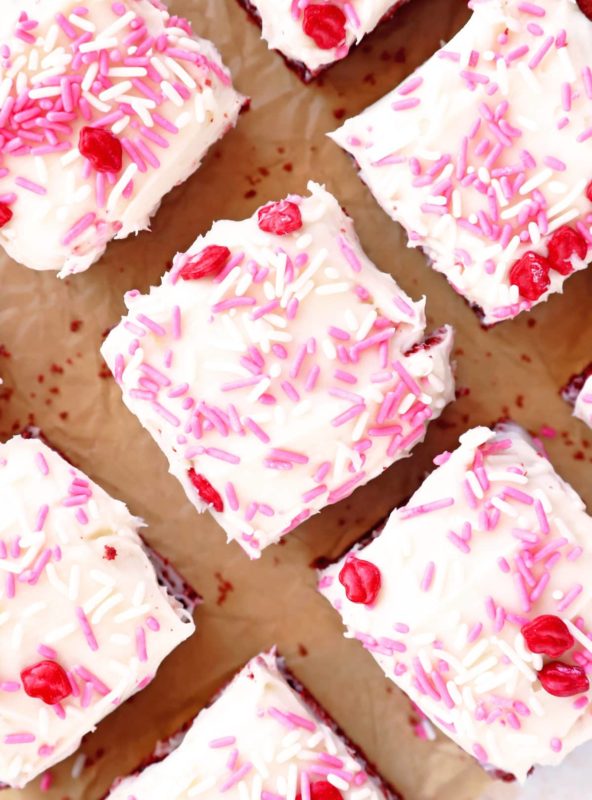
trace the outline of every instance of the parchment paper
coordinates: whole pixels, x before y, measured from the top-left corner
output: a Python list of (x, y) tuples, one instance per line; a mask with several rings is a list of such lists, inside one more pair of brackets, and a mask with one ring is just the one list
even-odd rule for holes
[[(557, 395), (558, 389), (592, 355), (592, 272), (581, 273), (567, 282), (567, 291), (530, 314), (487, 331), (442, 278), (431, 271), (420, 253), (406, 250), (404, 233), (382, 213), (358, 178), (348, 158), (324, 136), (344, 114), (353, 115), (387, 92), (460, 28), (468, 16), (465, 0), (413, 0), (344, 62), (332, 69), (320, 84), (304, 87), (264, 43), (235, 0), (172, 0), (172, 11), (190, 17), (197, 32), (212, 39), (220, 48), (240, 90), (253, 98), (252, 109), (209, 156), (199, 172), (165, 199), (149, 233), (110, 246), (106, 256), (88, 272), (63, 282), (1, 259), (0, 372), (5, 381), (0, 404), (0, 428), (4, 439), (31, 420), (75, 463), (148, 522), (147, 539), (183, 572), (206, 600), (197, 613), (198, 633), (166, 661), (153, 684), (106, 719), (81, 747), (87, 761), (74, 757), (53, 771), (53, 788), (44, 795), (36, 784), (19, 793), (7, 791), (2, 799), (98, 800), (115, 776), (130, 771), (157, 741), (194, 715), (225, 680), (253, 654), (277, 642), (289, 665), (408, 800), (516, 800), (517, 788), (493, 784), (476, 763), (448, 741), (423, 742), (411, 731), (409, 704), (357, 642), (343, 640), (340, 618), (315, 591), (314, 558), (337, 555), (417, 487), (434, 454), (454, 445), (463, 429), (509, 415), (536, 433), (545, 425), (557, 428), (557, 437), (545, 440), (555, 465), (592, 505), (592, 436)], [(289, 536), (284, 545), (269, 548), (258, 563), (250, 563), (236, 545), (226, 546), (224, 534), (207, 514), (198, 517), (167, 470), (164, 456), (124, 406), (97, 353), (104, 331), (120, 319), (123, 291), (157, 284), (167, 261), (219, 217), (242, 218), (269, 199), (304, 190), (309, 177), (326, 183), (354, 218), (366, 252), (414, 297), (427, 293), (431, 325), (450, 322), (456, 325), (459, 399), (430, 430), (425, 444), (347, 500), (325, 510)]]

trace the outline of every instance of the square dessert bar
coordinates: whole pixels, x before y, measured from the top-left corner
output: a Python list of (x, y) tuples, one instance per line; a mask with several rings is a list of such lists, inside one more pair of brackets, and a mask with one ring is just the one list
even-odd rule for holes
[(185, 253), (176, 255), (172, 269), (148, 295), (127, 292), (128, 315), (108, 336), (101, 350), (123, 393), (123, 400), (161, 447), (190, 500), (200, 512), (208, 508), (229, 535), (253, 558), (316, 511), (347, 496), (410, 451), (424, 437), (429, 420), (437, 417), (453, 396), (453, 380), (449, 360), (453, 333), (446, 327), (425, 342), (424, 300), (415, 304), (388, 275), (380, 273), (364, 254), (351, 223), (334, 198), (318, 185), (309, 184), (311, 195), (268, 204), (245, 221), (219, 221)]
[(556, 474), (551, 464), (522, 429), (509, 423), (492, 430), (478, 427), (462, 435), (459, 448), (436, 459), (439, 465), (405, 506), (393, 512), (381, 533), (365, 547), (356, 549), (322, 573), (320, 590), (341, 614), (349, 634), (370, 651), (383, 670), (439, 728), (484, 764), (523, 779), (535, 764), (557, 764), (576, 746), (592, 738), (589, 679), (592, 668), (592, 588), (589, 577), (592, 566), (592, 520), (579, 496)]
[(420, 247), (457, 292), (478, 310), (486, 325), (513, 317), (561, 290), (568, 275), (587, 266), (592, 239), (592, 23), (573, 0), (473, 0), (473, 15), (464, 29), (395, 90), (349, 122), (331, 136), (357, 160), (361, 176), (387, 214), (406, 228), (410, 247)]
[(592, 362), (579, 374), (572, 377), (566, 386), (562, 389), (562, 395), (566, 401), (574, 407), (574, 416), (580, 419), (592, 428)]
[(278, 51), (305, 83), (312, 80), (333, 63), (346, 57), (353, 46), (357, 44), (383, 21), (392, 15), (407, 0), (337, 0), (337, 2), (305, 0), (238, 0), (262, 30), (262, 37), (268, 44), (269, 48)]
[[(102, 718), (151, 681), (163, 659), (195, 630), (191, 615), (193, 596), (185, 605), (166, 591), (166, 573), (172, 570), (159, 558), (159, 578), (137, 532), (142, 522), (130, 514), (123, 503), (114, 499), (39, 440), (16, 437), (0, 446), (0, 657), (0, 783), (20, 788), (44, 770), (71, 754)], [(173, 591), (180, 596), (188, 593), (179, 585)]]
[(234, 125), (245, 100), (232, 89), (231, 79), (212, 43), (195, 37), (187, 20), (170, 15), (160, 0), (46, 0), (42, 3), (26, 0), (3, 10), (0, 19), (0, 243), (11, 257), (35, 270), (58, 270), (61, 277), (85, 270), (102, 255), (109, 241), (148, 228), (150, 218), (166, 193), (196, 170), (209, 147)]
[(284, 800), (401, 800), (400, 795), (378, 776), (360, 751), (344, 735), (327, 713), (285, 668), (273, 651), (253, 658), (211, 704), (199, 714), (185, 732), (157, 748), (155, 755), (133, 775), (117, 782), (107, 800), (161, 800), (165, 798), (209, 798)]

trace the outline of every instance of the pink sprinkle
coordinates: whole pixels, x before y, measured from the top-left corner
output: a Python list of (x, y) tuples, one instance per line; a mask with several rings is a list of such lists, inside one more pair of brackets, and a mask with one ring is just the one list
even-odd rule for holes
[(419, 75), (415, 75), (406, 81), (398, 87), (397, 92), (398, 94), (405, 95), (409, 94), (417, 89), (423, 82), (423, 78)]
[(90, 212), (81, 217), (70, 229), (62, 239), (62, 245), (68, 245), (75, 240), (95, 222), (96, 214), (92, 212)]
[(480, 744), (477, 743), (473, 745), (473, 752), (479, 761), (483, 763), (486, 763), (488, 759), (487, 752)]
[(235, 511), (239, 509), (239, 504), (234, 485), (230, 482), (227, 482), (225, 488), (225, 493), (230, 506), (231, 510)]
[(47, 792), (51, 787), (53, 782), (53, 778), (52, 774), (49, 770), (44, 772), (41, 778), (40, 783), (40, 790), (43, 792)]
[(534, 3), (530, 2), (521, 2), (518, 6), (518, 10), (531, 15), (538, 17), (544, 17), (546, 13), (544, 8)]
[(49, 474), (49, 467), (43, 453), (38, 452), (35, 457), (35, 462), (37, 466), (41, 473), (45, 476)]
[(152, 631), (157, 633), (160, 629), (160, 624), (157, 619), (153, 616), (148, 616), (146, 619), (146, 626)]
[(429, 561), (427, 565), (423, 576), (421, 581), (420, 586), (421, 591), (428, 591), (431, 587), (433, 580), (435, 572), (435, 564), (433, 561)]
[(19, 682), (13, 681), (5, 681), (0, 683), (0, 691), (12, 693), (15, 692), (20, 691), (21, 686)]
[(144, 629), (142, 626), (138, 626), (136, 630), (135, 641), (136, 639), (136, 651), (140, 662), (146, 662), (148, 659), (146, 644), (146, 637)]
[(36, 519), (34, 527), (34, 531), (37, 532), (42, 531), (49, 512), (49, 507), (46, 503), (39, 508)]
[(471, 628), (467, 636), (467, 642), (472, 643), (476, 641), (480, 635), (483, 629), (482, 623), (478, 622)]
[(5, 736), (3, 740), (5, 744), (28, 744), (34, 742), (36, 738), (32, 733), (13, 733)]
[(237, 784), (252, 770), (252, 763), (247, 762), (219, 786), (219, 792), (224, 793)]
[(86, 682), (92, 684), (92, 686), (97, 692), (103, 696), (109, 694), (109, 689), (99, 678), (86, 668), (82, 666), (75, 667), (75, 672)]
[(304, 503), (308, 503), (315, 499), (319, 496), (323, 494), (328, 491), (326, 484), (321, 484), (316, 487), (305, 492), (301, 496), (301, 498)]
[(22, 177), (17, 177), (14, 181), (15, 184), (27, 190), (39, 195), (43, 195), (47, 194), (47, 189), (44, 187), (34, 182)]
[(82, 607), (77, 607), (75, 611), (76, 615), (89, 647), (93, 651), (99, 650), (98, 644), (94, 635), (87, 617)]
[(232, 736), (229, 736), (211, 740), (208, 744), (209, 747), (214, 749), (223, 748), (231, 746), (236, 743), (236, 737)]
[(567, 609), (576, 598), (583, 590), (583, 586), (580, 584), (575, 584), (558, 604), (558, 611), (562, 612)]
[(562, 749), (562, 740), (556, 737), (552, 737), (550, 741), (550, 747), (552, 751), (557, 753), (561, 751)]
[(400, 510), (400, 514), (404, 519), (417, 516), (435, 511), (452, 506), (455, 502), (454, 498), (451, 497), (445, 498), (415, 507), (406, 506)]
[(421, 104), (421, 99), (417, 97), (410, 98), (412, 97), (397, 101), (391, 104), (391, 108), (395, 111), (401, 111), (411, 109), (416, 107)]

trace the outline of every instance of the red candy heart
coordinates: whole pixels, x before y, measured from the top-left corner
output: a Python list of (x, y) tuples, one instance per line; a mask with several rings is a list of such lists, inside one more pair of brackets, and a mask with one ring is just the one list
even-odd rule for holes
[(194, 469), (189, 469), (188, 475), (193, 485), (196, 489), (201, 499), (207, 504), (212, 506), (216, 511), (221, 512), (224, 510), (224, 504), (220, 495), (205, 477), (196, 473)]
[(284, 200), (275, 203), (271, 203), (263, 207), (258, 210), (258, 226), (262, 231), (281, 236), (296, 232), (302, 228), (302, 220), (300, 211), (298, 207), (295, 203)]
[(57, 662), (44, 660), (23, 670), (20, 675), (25, 693), (33, 698), (40, 699), (48, 705), (54, 705), (65, 699), (72, 694), (71, 684), (65, 671)]
[(0, 228), (7, 224), (13, 217), (13, 213), (9, 206), (3, 203), (0, 203)]
[(206, 277), (217, 275), (226, 265), (231, 256), (231, 252), (227, 247), (215, 245), (210, 245), (205, 248), (195, 256), (191, 256), (178, 275), (185, 280), (197, 280)]
[(540, 615), (530, 622), (524, 625), (521, 630), (529, 650), (534, 653), (547, 655), (554, 658), (561, 655), (574, 646), (574, 639), (567, 626), (559, 617), (552, 615)]
[(566, 225), (557, 229), (550, 238), (548, 245), (548, 258), (551, 263), (551, 267), (563, 275), (569, 275), (574, 271), (571, 262), (571, 256), (576, 255), (581, 259), (585, 259), (588, 249), (588, 245), (582, 234), (573, 228)]
[(354, 603), (369, 605), (374, 602), (381, 588), (381, 574), (379, 570), (373, 563), (357, 558), (352, 558), (346, 561), (339, 574), (339, 581), (344, 586), (347, 599)]
[[(311, 800), (343, 800), (343, 796), (339, 790), (327, 781), (322, 780), (310, 783), (310, 796)], [(296, 800), (302, 800), (302, 796), (299, 792), (296, 796)]]
[(543, 295), (550, 285), (549, 272), (552, 266), (550, 261), (544, 257), (529, 250), (518, 260), (512, 265), (509, 275), (510, 283), (518, 287), (521, 298), (531, 301), (536, 301)]
[(123, 152), (121, 142), (111, 132), (101, 128), (83, 127), (80, 132), (79, 139), (79, 151), (86, 158), (98, 172), (113, 173), (118, 173), (122, 167)]
[(346, 17), (342, 9), (337, 6), (328, 3), (324, 4), (310, 4), (304, 9), (303, 20), (303, 29), (306, 35), (313, 39), (319, 49), (328, 50), (338, 47), (345, 42), (345, 33)]
[(558, 661), (553, 661), (544, 665), (542, 669), (538, 672), (538, 677), (544, 689), (550, 694), (557, 697), (569, 697), (586, 692), (590, 687), (589, 680), (583, 668), (575, 665), (568, 665)]
[(588, 19), (592, 21), (592, 0), (576, 0), (579, 7), (582, 12)]

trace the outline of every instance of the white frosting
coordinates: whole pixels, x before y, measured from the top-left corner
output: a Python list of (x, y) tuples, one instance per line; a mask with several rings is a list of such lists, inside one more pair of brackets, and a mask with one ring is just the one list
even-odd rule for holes
[(338, 0), (329, 4), (342, 8), (346, 16), (345, 41), (340, 47), (328, 49), (320, 49), (313, 39), (303, 31), (303, 10), (309, 2), (300, 3), (296, 0), (248, 0), (248, 4), (255, 9), (261, 20), (262, 36), (268, 44), (269, 48), (277, 50), (290, 61), (304, 65), (312, 78), (324, 68), (346, 56), (354, 44), (358, 44), (364, 36), (371, 32), (389, 12), (393, 11), (405, 0)]
[[(195, 630), (191, 616), (160, 586), (137, 533), (142, 521), (130, 515), (123, 503), (114, 499), (38, 440), (14, 438), (0, 447), (0, 646), (2, 654), (0, 732), (0, 781), (20, 788), (44, 770), (73, 753), (83, 736), (94, 729), (98, 722), (152, 679), (163, 659)], [(50, 658), (71, 673), (76, 689), (58, 708), (26, 694), (20, 676), (24, 669)], [(83, 610), (98, 648), (93, 650), (82, 628), (79, 608)], [(146, 653), (140, 652), (138, 637), (146, 640)], [(156, 619), (160, 631), (150, 629)], [(19, 741), (18, 734), (25, 734), (26, 741)]]
[(279, 668), (273, 652), (252, 659), (215, 701), (198, 715), (179, 746), (161, 762), (148, 767), (138, 775), (124, 779), (109, 795), (108, 800), (187, 800), (196, 797), (206, 800), (223, 796), (231, 800), (266, 797), (293, 800), (302, 788), (302, 781), (328, 780), (341, 790), (343, 800), (384, 800), (386, 796), (375, 781), (365, 775), (363, 766), (343, 740), (329, 727), (288, 683)]
[(575, 406), (574, 415), (583, 421), (592, 428), (592, 374), (586, 381), (576, 399)]
[[(145, 297), (131, 291), (125, 298), (130, 313), (108, 336), (101, 351), (121, 386), (125, 403), (159, 444), (169, 460), (170, 471), (181, 481), (191, 502), (202, 512), (206, 507), (188, 477), (189, 468), (206, 477), (223, 499), (224, 511), (212, 511), (231, 539), (236, 539), (252, 558), (309, 515), (344, 497), (408, 453), (424, 437), (428, 419), (436, 418), (454, 393), (449, 358), (452, 345), (452, 330), (443, 328), (435, 345), (411, 354), (407, 351), (422, 341), (425, 329), (424, 300), (414, 303), (389, 276), (378, 271), (362, 251), (351, 221), (328, 192), (312, 183), (309, 198), (291, 197), (299, 206), (304, 226), (297, 232), (280, 237), (259, 230), (256, 216), (240, 222), (220, 221), (174, 262), (173, 270)], [(196, 280), (176, 279), (190, 256), (213, 244), (228, 246), (233, 256), (221, 277)], [(401, 376), (419, 382), (410, 391)], [(174, 308), (178, 309), (181, 330), (176, 331)]]
[[(17, 91), (44, 92), (43, 74), (54, 81), (57, 76), (82, 80), (82, 96), (88, 105), (90, 120), (85, 118), (80, 106), (75, 107), (65, 129), (56, 134), (65, 149), (52, 153), (14, 155), (1, 146), (2, 168), (9, 170), (0, 180), (0, 199), (15, 192), (12, 220), (0, 229), (0, 243), (11, 257), (33, 269), (60, 271), (60, 277), (85, 270), (102, 255), (110, 238), (122, 238), (146, 228), (164, 195), (198, 168), (208, 148), (234, 124), (245, 100), (234, 91), (227, 73), (213, 44), (189, 34), (186, 20), (175, 21), (157, 0), (124, 0), (117, 15), (108, 0), (21, 0), (0, 14), (0, 42), (10, 46), (11, 58), (0, 61), (0, 115)], [(125, 113), (105, 125), (122, 141), (132, 142), (135, 161), (124, 148), (122, 171), (106, 180), (104, 191), (98, 185), (104, 180), (78, 151), (79, 131), (116, 112), (126, 102)], [(107, 73), (101, 86), (96, 83), (98, 62), (76, 64), (72, 58), (72, 40), (55, 21), (60, 12), (77, 37), (86, 33), (90, 41), (80, 44), (81, 50), (100, 44), (85, 59), (119, 50), (118, 61), (105, 61)], [(23, 34), (34, 42), (23, 41), (14, 34), (29, 23), (17, 22), (18, 13), (26, 13), (39, 24)], [(164, 52), (155, 44), (148, 49), (142, 46), (148, 35), (158, 38), (166, 33), (172, 53)], [(125, 43), (134, 32), (135, 19), (144, 20), (147, 32), (142, 38)], [(41, 186), (42, 195), (14, 183), (20, 177)], [(86, 218), (88, 226), (75, 235), (71, 229)], [(24, 110), (46, 101), (34, 95)], [(73, 15), (73, 8), (88, 8), (87, 16)], [(19, 131), (12, 112), (10, 127), (13, 134)], [(133, 192), (121, 194), (132, 179)], [(57, 92), (60, 88), (49, 84), (47, 92)], [(33, 126), (35, 136), (46, 128)], [(31, 143), (38, 147), (48, 144), (43, 141)], [(63, 103), (53, 95), (48, 100)], [(202, 59), (198, 65), (191, 58)], [(131, 58), (129, 66), (122, 61)]]
[[(564, 224), (576, 227), (591, 243), (592, 206), (585, 193), (592, 174), (581, 166), (592, 163), (592, 80), (589, 76), (592, 25), (573, 0), (535, 0), (536, 15), (518, 0), (475, 0), (473, 17), (457, 35), (399, 87), (331, 135), (333, 139), (357, 159), (361, 176), (385, 211), (408, 230), (410, 246), (421, 247), (459, 293), (483, 310), (485, 323), (495, 323), (532, 306), (509, 281), (510, 266), (528, 250), (547, 255), (547, 235)], [(543, 302), (552, 292), (561, 292), (566, 276), (551, 269), (549, 289), (536, 302)], [(572, 267), (579, 271), (587, 262), (573, 255)], [(567, 45), (556, 47), (561, 31), (567, 31)], [(460, 182), (475, 176), (480, 189)], [(527, 220), (518, 216), (527, 206), (534, 212)], [(515, 167), (509, 178), (496, 170)], [(521, 171), (522, 187), (510, 185)], [(524, 159), (527, 150), (537, 164)], [(466, 138), (469, 155), (462, 156)]]
[[(527, 649), (520, 629), (523, 623), (545, 613), (562, 617), (576, 637), (576, 648), (560, 658), (567, 663), (591, 658), (592, 588), (588, 579), (592, 565), (592, 523), (579, 496), (554, 471), (548, 460), (536, 451), (524, 431), (510, 424), (493, 431), (478, 427), (461, 436), (461, 446), (427, 478), (406, 507), (394, 511), (380, 535), (355, 555), (379, 567), (382, 585), (373, 607), (349, 602), (337, 577), (344, 562), (330, 566), (321, 577), (320, 589), (340, 613), (351, 635), (360, 639), (386, 673), (429, 718), (468, 752), (523, 781), (533, 764), (558, 764), (573, 748), (592, 737), (589, 694), (561, 699), (545, 692), (536, 676), (544, 660)], [(426, 692), (417, 678), (421, 670), (436, 694)], [(453, 543), (452, 536), (465, 537), (466, 553)], [(418, 508), (439, 501), (441, 507), (423, 509)], [(579, 594), (570, 594), (573, 588), (584, 586)], [(486, 515), (490, 518), (489, 529), (484, 531)], [(582, 632), (572, 623), (579, 618)], [(426, 583), (428, 569), (434, 572)]]

